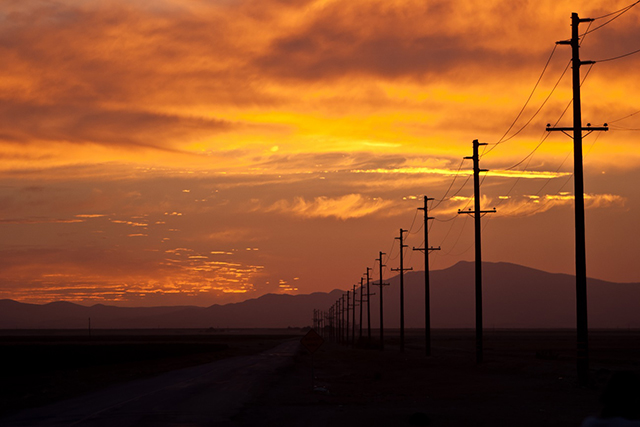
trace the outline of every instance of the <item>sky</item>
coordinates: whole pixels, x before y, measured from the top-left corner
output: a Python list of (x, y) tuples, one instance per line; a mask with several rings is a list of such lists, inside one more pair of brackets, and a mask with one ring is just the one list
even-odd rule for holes
[(59, 0), (0, 0), (0, 297), (35, 303), (63, 300), (89, 305), (98, 303), (131, 306), (226, 304), (273, 293), (303, 294), (349, 288), (372, 266), (372, 279), (378, 279), (376, 259), (382, 250), (386, 278), (399, 266), (399, 232), (405, 228), (405, 267), (424, 269), (423, 254), (411, 249), (424, 246), (423, 196), (436, 199), (429, 203), (429, 245), (442, 247), (430, 255), (430, 269), (442, 269), (474, 258), (473, 218), (457, 211), (473, 206), (472, 143), (476, 139), (489, 145), (481, 147), (481, 207), (498, 211), (482, 218), (483, 261), (516, 263), (552, 272), (574, 274), (573, 139), (559, 132), (546, 132), (546, 125), (572, 126), (570, 47), (554, 43), (571, 38), (571, 12), (596, 21), (581, 24), (581, 59), (597, 61), (581, 67), (583, 125), (609, 123), (610, 131), (590, 133), (584, 140), (587, 276), (616, 282), (640, 282), (639, 244), (640, 118), (640, 54), (623, 56), (640, 49), (640, 5), (625, 10), (633, 1), (383, 0), (191, 0)]

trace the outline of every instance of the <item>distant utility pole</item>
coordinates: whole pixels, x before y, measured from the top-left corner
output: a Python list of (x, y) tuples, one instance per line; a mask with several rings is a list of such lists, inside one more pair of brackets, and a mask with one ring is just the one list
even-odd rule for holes
[(400, 227), (400, 235), (395, 239), (398, 239), (400, 243), (400, 267), (396, 269), (390, 269), (393, 271), (400, 271), (400, 350), (404, 352), (405, 343), (404, 318), (404, 271), (412, 270), (412, 268), (403, 268), (403, 249), (409, 246), (403, 244), (403, 233), (408, 232)]
[(349, 336), (350, 320), (349, 318), (350, 314), (349, 315), (350, 307), (350, 297), (349, 290), (347, 290), (346, 297), (346, 344), (349, 345), (350, 340)]
[(328, 325), (327, 334), (329, 340), (333, 340), (333, 306), (331, 306), (328, 311), (327, 314), (327, 327)]
[(429, 257), (429, 252), (442, 249), (439, 247), (429, 247), (428, 238), (428, 220), (435, 218), (428, 216), (428, 201), (435, 199), (424, 196), (424, 203), (423, 207), (418, 209), (424, 211), (424, 248), (413, 248), (414, 251), (420, 251), (424, 252), (425, 262), (425, 350), (426, 356), (431, 356), (431, 333), (430, 310), (430, 290)]
[(360, 308), (359, 329), (359, 337), (360, 341), (362, 340), (363, 330), (363, 307), (364, 303), (363, 298), (363, 291), (364, 287), (363, 284), (363, 279), (361, 276), (360, 283)]
[(383, 310), (383, 287), (389, 285), (383, 282), (383, 267), (387, 266), (382, 263), (382, 256), (386, 254), (379, 251), (379, 282), (378, 286), (380, 287), (380, 314), (379, 318), (380, 324), (380, 351), (384, 350), (384, 331)]
[(331, 309), (331, 334), (333, 335), (333, 339), (336, 343), (338, 340), (338, 318), (336, 314), (338, 310), (337, 309), (337, 304), (339, 303), (335, 303)]
[(496, 209), (482, 211), (480, 207), (480, 185), (479, 174), (489, 170), (479, 168), (479, 146), (488, 144), (484, 143), (479, 143), (478, 140), (473, 140), (473, 156), (464, 158), (473, 160), (474, 190), (474, 210), (469, 209), (468, 211), (458, 210), (458, 214), (473, 214), (475, 222), (475, 288), (476, 302), (475, 306), (476, 314), (476, 362), (480, 364), (483, 360), (483, 326), (482, 303), (482, 268), (481, 245), (481, 215), (487, 213), (495, 213)]
[(370, 298), (372, 294), (370, 292), (370, 278), (369, 271), (372, 269), (368, 266), (366, 270), (367, 290), (367, 333), (368, 345), (370, 344), (371, 340), (371, 321), (370, 302)]
[(344, 329), (345, 321), (344, 317), (345, 313), (345, 309), (344, 304), (345, 294), (343, 294), (339, 300), (340, 306), (340, 342), (343, 343), (345, 342), (345, 327)]
[(353, 288), (353, 299), (352, 320), (352, 345), (354, 345), (355, 347), (356, 342), (355, 337), (355, 333), (356, 313), (356, 286), (354, 283)]
[(343, 296), (342, 296), (338, 299), (337, 304), (337, 310), (338, 332), (338, 342), (341, 343), (343, 342), (343, 313), (342, 315), (343, 309), (342, 302)]
[(580, 23), (593, 21), (593, 19), (580, 19), (577, 13), (572, 13), (572, 40), (559, 41), (557, 44), (572, 46), (573, 127), (552, 127), (548, 123), (546, 131), (560, 131), (570, 136), (567, 132), (573, 131), (574, 149), (574, 177), (575, 223), (576, 286), (577, 330), (577, 369), (580, 386), (586, 386), (588, 382), (589, 357), (588, 350), (587, 288), (584, 195), (582, 145), (582, 131), (586, 130), (588, 134), (594, 131), (608, 131), (607, 123), (602, 127), (593, 127), (589, 124), (582, 128), (580, 88), (580, 66), (596, 63), (592, 61), (580, 61), (579, 56), (580, 39), (578, 27)]

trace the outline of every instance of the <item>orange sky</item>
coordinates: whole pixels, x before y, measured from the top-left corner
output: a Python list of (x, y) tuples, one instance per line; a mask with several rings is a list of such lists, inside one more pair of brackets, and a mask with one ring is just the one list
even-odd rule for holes
[[(126, 305), (209, 304), (243, 300), (271, 292), (306, 293), (351, 287), (382, 250), (389, 253), (388, 268), (396, 268), (398, 228), (409, 228), (408, 247), (422, 245), (420, 201), (423, 195), (445, 200), (435, 203), (429, 243), (443, 248), (430, 259), (434, 270), (473, 258), (473, 219), (456, 211), (471, 205), (470, 157), (473, 138), (489, 144), (480, 165), (491, 170), (482, 185), (483, 206), (499, 210), (484, 219), (483, 259), (513, 262), (553, 272), (574, 273), (571, 140), (560, 133), (545, 134), (546, 123), (570, 126), (571, 112), (561, 115), (571, 99), (570, 68), (553, 91), (570, 59), (570, 48), (558, 45), (531, 100), (507, 136), (518, 135), (496, 146), (524, 105), (558, 40), (570, 39), (570, 12), (595, 19), (628, 6), (630, 1), (404, 1), (291, 1), (287, 0), (143, 1), (6, 1), (0, 7), (0, 179), (0, 272), (0, 297), (40, 303), (60, 299), (90, 304), (98, 302)], [(583, 123), (611, 123), (610, 132), (592, 134), (584, 139), (588, 275), (606, 280), (640, 282), (639, 244), (640, 114), (639, 54), (582, 68)], [(595, 20), (583, 40), (580, 59), (599, 61), (640, 49), (640, 9), (638, 5), (607, 24), (615, 15)], [(407, 266), (423, 269), (422, 255), (407, 251)]]

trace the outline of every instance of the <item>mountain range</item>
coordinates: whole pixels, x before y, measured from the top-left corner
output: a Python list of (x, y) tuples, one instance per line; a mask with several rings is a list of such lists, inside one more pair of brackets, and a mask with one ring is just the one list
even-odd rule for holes
[[(337, 289), (327, 293), (319, 292), (306, 295), (267, 294), (244, 302), (206, 307), (184, 306), (149, 307), (139, 308), (102, 305), (84, 306), (67, 302), (56, 302), (40, 305), (23, 303), (11, 300), (0, 300), (0, 329), (87, 329), (89, 317), (93, 329), (173, 328), (275, 328), (311, 326), (314, 309), (327, 310), (347, 291)], [(484, 262), (483, 267), (483, 318), (485, 328), (573, 328), (575, 324), (575, 276), (550, 273), (514, 264)], [(433, 328), (469, 328), (475, 325), (475, 270), (473, 262), (461, 262), (449, 268), (430, 272), (431, 319)], [(615, 283), (588, 278), (588, 311), (590, 328), (640, 328), (640, 283)], [(405, 273), (404, 280), (405, 306), (405, 325), (410, 328), (424, 327), (424, 270)], [(399, 275), (387, 280), (383, 292), (385, 327), (399, 327)], [(371, 296), (371, 322), (373, 329), (379, 326), (379, 287), (372, 283), (369, 290), (377, 295)], [(359, 305), (356, 309), (356, 320), (359, 321)], [(363, 318), (366, 325), (366, 303)]]

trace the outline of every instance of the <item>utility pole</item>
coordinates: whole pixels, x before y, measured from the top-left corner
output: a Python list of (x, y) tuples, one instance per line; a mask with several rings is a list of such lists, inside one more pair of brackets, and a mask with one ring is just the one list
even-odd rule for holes
[(350, 318), (349, 320), (350, 313), (349, 315), (350, 307), (350, 297), (349, 290), (347, 290), (346, 297), (346, 344), (349, 345), (350, 337), (349, 339)]
[(345, 309), (344, 304), (345, 294), (343, 294), (339, 300), (340, 306), (340, 342), (343, 343), (345, 342), (345, 329), (344, 327), (345, 323), (344, 319)]
[(384, 350), (384, 331), (383, 310), (383, 287), (390, 285), (383, 282), (383, 269), (386, 265), (382, 264), (382, 256), (386, 254), (379, 251), (379, 282), (378, 286), (380, 287), (380, 314), (379, 318), (380, 324), (380, 351)]
[(334, 343), (338, 341), (338, 319), (336, 315), (337, 309), (337, 303), (332, 306), (331, 308), (331, 332)]
[(476, 302), (475, 306), (476, 316), (476, 362), (480, 364), (483, 360), (483, 326), (482, 303), (482, 267), (481, 244), (481, 215), (487, 213), (495, 213), (496, 209), (482, 211), (480, 207), (480, 185), (479, 174), (489, 170), (479, 168), (479, 146), (488, 144), (484, 143), (479, 143), (478, 140), (473, 140), (473, 156), (464, 158), (473, 160), (474, 190), (474, 210), (464, 211), (458, 209), (458, 214), (473, 214), (475, 222), (475, 290)]
[(356, 286), (354, 283), (353, 288), (353, 299), (352, 320), (352, 345), (355, 346), (356, 342), (355, 337), (355, 333), (356, 313)]
[(428, 238), (428, 220), (435, 218), (428, 216), (428, 201), (435, 199), (424, 196), (424, 203), (423, 207), (418, 209), (424, 211), (424, 248), (413, 248), (414, 251), (423, 251), (425, 259), (425, 339), (425, 350), (426, 356), (431, 356), (431, 333), (430, 310), (430, 288), (429, 265), (429, 252), (442, 249), (439, 247), (429, 247)]
[(371, 341), (371, 323), (370, 300), (371, 295), (370, 290), (370, 279), (369, 272), (372, 268), (367, 267), (366, 271), (367, 289), (367, 337), (368, 341), (367, 344), (369, 345)]
[(586, 262), (585, 223), (583, 169), (582, 142), (582, 131), (586, 130), (588, 134), (594, 131), (608, 131), (607, 123), (602, 127), (593, 127), (589, 124), (582, 128), (580, 86), (580, 66), (594, 64), (594, 61), (581, 61), (579, 57), (580, 39), (578, 27), (580, 23), (594, 21), (590, 18), (580, 19), (577, 13), (572, 13), (572, 40), (559, 41), (557, 44), (572, 46), (572, 75), (573, 97), (573, 126), (552, 128), (548, 123), (546, 131), (560, 131), (570, 136), (567, 132), (573, 131), (574, 151), (574, 192), (575, 214), (575, 246), (576, 268), (576, 302), (577, 324), (577, 363), (578, 379), (581, 386), (586, 386), (588, 382), (589, 357), (588, 350), (587, 284), (586, 269)]
[(400, 227), (400, 235), (395, 239), (398, 239), (400, 243), (400, 267), (397, 269), (390, 269), (393, 271), (400, 271), (400, 350), (404, 352), (405, 341), (404, 320), (404, 271), (412, 270), (412, 268), (403, 268), (403, 249), (409, 246), (403, 244), (403, 234), (409, 230), (404, 230)]
[(335, 325), (334, 338), (337, 343), (340, 343), (340, 314), (339, 303), (339, 299), (335, 301), (334, 308), (334, 319)]
[(361, 276), (360, 283), (360, 308), (359, 329), (359, 340), (362, 341), (363, 323), (363, 307), (364, 303), (363, 296), (363, 290), (364, 288), (363, 283), (363, 279)]

